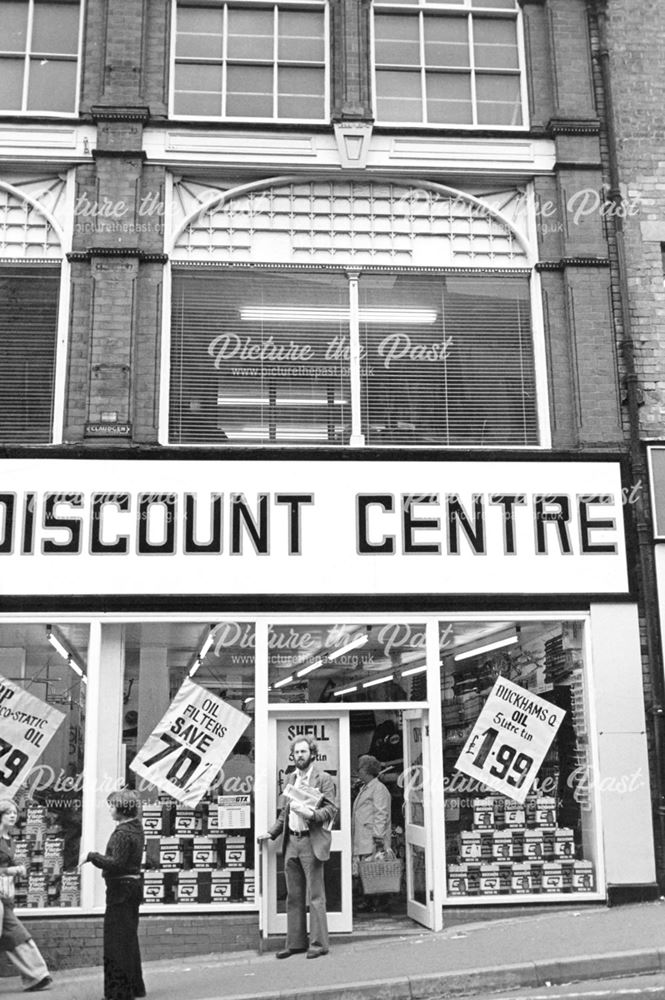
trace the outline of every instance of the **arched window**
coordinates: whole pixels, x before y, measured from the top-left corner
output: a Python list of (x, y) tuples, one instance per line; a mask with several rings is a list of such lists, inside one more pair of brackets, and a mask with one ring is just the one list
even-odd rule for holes
[[(294, 180), (230, 195), (183, 180), (175, 187), (179, 216), (173, 248), (169, 439), (174, 443), (478, 446), (532, 446), (540, 444), (531, 313), (530, 264), (524, 241), (489, 203), (438, 185), (416, 186), (404, 182), (312, 181)], [(520, 201), (518, 192), (503, 192), (502, 203)]]

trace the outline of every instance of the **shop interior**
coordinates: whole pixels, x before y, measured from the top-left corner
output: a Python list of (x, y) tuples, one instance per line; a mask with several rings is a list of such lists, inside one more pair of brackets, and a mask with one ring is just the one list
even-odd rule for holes
[[(437, 877), (446, 879), (446, 901), (451, 905), (597, 892), (597, 820), (588, 780), (592, 769), (584, 620), (489, 618), (485, 620), (453, 619), (439, 621), (439, 660), (442, 728), (445, 859), (434, 859)], [(255, 631), (253, 622), (216, 622), (130, 622), (123, 625), (122, 754), (127, 785), (138, 784), (130, 763), (165, 711), (184, 679), (190, 677), (251, 717), (251, 723), (198, 808), (187, 810), (151, 789), (142, 789), (147, 844), (144, 865), (147, 902), (161, 906), (205, 903), (248, 908), (256, 905), (256, 868), (253, 791), (257, 736), (254, 723), (255, 689)], [(397, 859), (404, 861), (403, 714), (408, 706), (427, 706), (425, 623), (272, 624), (268, 634), (268, 704), (283, 709), (291, 705), (334, 713), (337, 704), (349, 713), (351, 787), (346, 791), (352, 804), (362, 786), (358, 758), (368, 754), (380, 762), (379, 779), (391, 796), (389, 845)], [(0, 623), (0, 673), (62, 711), (65, 719), (20, 792), (17, 842), (29, 869), (28, 879), (17, 885), (19, 907), (80, 907), (77, 865), (81, 831), (86, 682), (91, 626), (77, 623)], [(509, 801), (456, 769), (459, 754), (493, 686), (501, 676), (563, 709), (566, 714), (524, 804)], [(353, 879), (354, 921), (405, 915), (404, 864), (399, 884), (368, 894), (358, 872)], [(331, 907), (340, 891), (340, 858), (326, 870)]]

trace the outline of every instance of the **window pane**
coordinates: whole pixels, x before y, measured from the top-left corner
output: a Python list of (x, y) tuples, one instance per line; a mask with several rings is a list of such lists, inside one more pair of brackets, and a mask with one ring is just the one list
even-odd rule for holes
[(190, 115), (200, 117), (221, 116), (221, 95), (217, 93), (210, 94), (191, 92), (176, 92), (174, 99), (174, 115)]
[(218, 113), (220, 112), (221, 102), (222, 70), (219, 65), (199, 64), (191, 64), (183, 63), (176, 66), (175, 88), (178, 93), (199, 92), (203, 94), (217, 94)]
[(411, 443), (452, 444), (528, 443), (536, 441), (535, 389), (527, 281), (521, 279), (453, 278), (363, 275), (360, 281), (361, 343), (366, 361), (366, 374), (362, 375), (362, 421), (367, 444)]
[(439, 17), (425, 19), (425, 55), (427, 67), (439, 66), (444, 67), (469, 66), (468, 22), (466, 18), (458, 18)]
[[(210, 626), (177, 621), (158, 626), (136, 622), (123, 627), (124, 654), (122, 752), (127, 787), (135, 788), (140, 798), (145, 836), (144, 878), (146, 903), (251, 903), (255, 900), (254, 767), (254, 626), (227, 620)], [(131, 771), (130, 764), (166, 711), (194, 664), (208, 635), (212, 635), (212, 645), (195, 672), (194, 683), (253, 718), (224, 764), (195, 808), (186, 807)], [(114, 641), (118, 626), (103, 627), (103, 635)], [(232, 871), (226, 866), (232, 858)], [(233, 804), (225, 796), (234, 796)]]
[(77, 67), (75, 62), (52, 60), (34, 60), (30, 61), (30, 73), (28, 93), (28, 109), (33, 110), (71, 112), (75, 110), (76, 96), (76, 77)]
[(375, 60), (378, 65), (401, 65), (416, 66), (420, 65), (419, 22), (417, 17), (409, 16), (377, 15), (375, 19)]
[(281, 67), (278, 72), (279, 95), (278, 100), (278, 116), (286, 118), (317, 119), (323, 118), (324, 112), (324, 97), (323, 93), (324, 79), (323, 72), (319, 70), (290, 67)]
[[(420, 624), (350, 625), (337, 623), (333, 624), (283, 625), (271, 626), (269, 636), (269, 665), (270, 701), (278, 703), (296, 702), (341, 704), (350, 702), (415, 701), (425, 700), (427, 696), (425, 648), (425, 626)], [(401, 758), (401, 734), (398, 745), (384, 740), (368, 750), (383, 762)], [(391, 745), (397, 749), (393, 756), (389, 753)]]
[(187, 274), (174, 275), (172, 351), (171, 426), (172, 439), (182, 442), (228, 441), (242, 443), (347, 443), (350, 432), (350, 397), (348, 363), (348, 283), (344, 275), (307, 273), (239, 272), (215, 275)]
[(278, 56), (279, 60), (289, 60), (315, 62), (325, 62), (324, 35), (324, 20), (323, 13), (282, 11), (279, 16), (279, 37)]
[(478, 124), (486, 124), (518, 126), (522, 124), (520, 85), (519, 77), (495, 74), (477, 74), (476, 81), (478, 116)]
[(36, 3), (34, 9), (32, 41), (31, 52), (36, 53), (52, 53), (76, 55), (78, 48), (79, 22), (79, 4), (45, 3)]
[(27, 0), (23, 2), (15, 2), (15, 0), (8, 0), (2, 4), (2, 34), (0, 38), (0, 51), (15, 52), (25, 51), (27, 34), (28, 5)]
[(489, 68), (518, 69), (518, 58), (515, 22), (495, 19), (491, 20), (482, 20), (474, 18), (474, 43), (475, 63), (477, 68)]
[(408, 122), (421, 122), (423, 118), (421, 86), (420, 72), (407, 72), (377, 71), (376, 76), (377, 106), (377, 117), (383, 121)]
[(223, 22), (221, 9), (208, 9), (179, 7), (177, 17), (176, 57), (216, 58), (221, 60), (223, 53)]
[(274, 19), (272, 10), (248, 10), (229, 8), (228, 15), (228, 59), (273, 60), (273, 53)]
[(429, 122), (467, 124), (473, 121), (472, 112), (470, 78), (470, 74), (452, 73), (434, 73), (428, 72), (426, 77), (427, 97), (427, 114)]
[[(80, 877), (78, 869), (83, 799), (84, 738), (86, 705), (86, 684), (66, 659), (56, 652), (48, 639), (49, 631), (46, 625), (3, 623), (0, 627), (0, 673), (19, 689), (13, 694), (12, 703), (20, 714), (32, 715), (45, 722), (55, 712), (59, 713), (59, 725), (31, 767), (15, 773), (20, 789), (12, 796), (18, 807), (18, 819), (13, 844), (18, 862), (25, 865), (28, 877), (16, 877), (16, 907), (39, 908), (80, 905)], [(71, 655), (72, 661), (83, 674), (87, 673), (89, 626), (59, 623), (49, 630)], [(8, 764), (20, 765), (26, 742), (22, 741), (30, 726), (15, 721), (11, 726), (11, 735), (18, 743), (3, 760), (4, 774), (9, 772)], [(25, 696), (31, 700), (21, 705), (18, 700)]]
[[(448, 891), (451, 896), (479, 896), (487, 890), (497, 895), (515, 896), (543, 892), (565, 892), (567, 898), (593, 889), (597, 817), (594, 813), (590, 777), (592, 765), (588, 743), (588, 669), (585, 660), (584, 625), (578, 621), (456, 621), (440, 623), (444, 800)], [(521, 770), (530, 787), (523, 805), (456, 767), (460, 754), (498, 678), (507, 678), (523, 692), (526, 699), (538, 697), (566, 714), (535, 776), (528, 755), (512, 767), (517, 758), (508, 732), (488, 727), (476, 745), (473, 762), (492, 782), (506, 766), (508, 784), (518, 785)]]
[(23, 79), (25, 63), (24, 59), (4, 58), (3, 56), (0, 60), (0, 108), (7, 110), (21, 110)]
[(515, 0), (471, 0), (471, 6), (473, 7), (499, 9), (505, 9), (516, 10), (516, 4)]
[(235, 117), (273, 117), (273, 73), (272, 68), (258, 66), (245, 65), (241, 66), (229, 66), (227, 70), (227, 87), (226, 114)]
[(58, 299), (60, 278), (59, 270), (4, 269), (0, 270), (0, 441), (7, 443), (48, 443), (51, 438), (52, 408), (56, 342)]

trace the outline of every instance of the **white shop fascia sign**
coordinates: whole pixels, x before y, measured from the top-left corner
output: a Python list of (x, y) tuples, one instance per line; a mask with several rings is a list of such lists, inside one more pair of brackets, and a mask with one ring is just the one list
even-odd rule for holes
[(513, 461), (445, 461), (133, 460), (9, 459), (0, 463), (0, 594), (437, 594), (622, 594), (628, 591), (620, 466), (617, 462)]

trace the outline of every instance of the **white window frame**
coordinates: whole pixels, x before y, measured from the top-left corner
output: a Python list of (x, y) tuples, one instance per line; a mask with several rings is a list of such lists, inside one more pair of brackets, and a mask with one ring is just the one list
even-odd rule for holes
[[(331, 71), (330, 48), (330, 10), (328, 0), (221, 0), (213, 6), (222, 10), (224, 19), (223, 53), (220, 65), (222, 73), (222, 82), (220, 94), (220, 115), (208, 115), (178, 114), (174, 112), (175, 97), (177, 19), (178, 7), (199, 6), (210, 6), (204, 2), (197, 5), (196, 0), (171, 0), (171, 24), (169, 90), (169, 115), (173, 120), (200, 121), (217, 121), (264, 124), (270, 122), (289, 124), (302, 124), (303, 120), (299, 118), (280, 117), (277, 112), (279, 96), (278, 85), (278, 73), (279, 65), (277, 49), (279, 36), (277, 30), (279, 11), (293, 9), (322, 11), (324, 16), (324, 63), (323, 68), (324, 84), (323, 99), (324, 109), (322, 118), (304, 119), (306, 124), (317, 125), (328, 122), (330, 118), (330, 75)], [(231, 116), (224, 113), (228, 61), (226, 53), (227, 37), (226, 28), (229, 4), (248, 9), (273, 10), (274, 24), (272, 61), (270, 65), (273, 73), (273, 113), (270, 117), (247, 116)], [(200, 65), (204, 60), (190, 59), (192, 63)], [(249, 65), (258, 65), (258, 62), (248, 62)]]
[[(449, 0), (443, 3), (436, 0), (420, 0), (416, 3), (403, 4), (398, 0), (374, 0), (370, 20), (370, 40), (373, 113), (377, 127), (396, 127), (407, 129), (452, 129), (458, 131), (486, 131), (519, 132), (530, 129), (522, 10), (518, 4), (513, 12), (507, 8), (471, 7), (471, 0)], [(427, 68), (424, 51), (424, 18), (428, 13), (443, 16), (447, 14), (466, 14), (469, 25), (469, 62), (468, 71), (470, 75), (472, 123), (428, 122), (427, 116), (426, 79)], [(507, 75), (518, 76), (520, 83), (520, 98), (522, 114), (522, 123), (518, 125), (483, 123), (477, 122), (476, 75), (473, 41), (473, 19), (488, 13), (495, 18), (510, 16), (516, 26), (518, 61), (518, 69)], [(421, 120), (413, 122), (380, 118), (378, 111), (377, 88), (377, 65), (375, 55), (375, 15), (377, 11), (381, 13), (408, 15), (418, 18), (419, 28), (420, 59), (419, 64), (421, 87)], [(411, 70), (416, 70), (415, 63)]]
[[(28, 17), (25, 52), (16, 53), (16, 57), (22, 56), (24, 63), (22, 89), (21, 109), (5, 109), (0, 106), (0, 114), (10, 116), (34, 116), (54, 118), (74, 118), (78, 116), (79, 110), (82, 69), (82, 57), (86, 0), (79, 0), (79, 24), (76, 54), (74, 58), (57, 54), (52, 55), (53, 61), (76, 62), (74, 105), (73, 111), (53, 111), (27, 107), (30, 76), (30, 67), (33, 55), (33, 51), (31, 46), (34, 15), (34, 8), (38, 0), (28, 0)], [(9, 49), (3, 52), (3, 57), (9, 56)], [(3, 63), (0, 59), (0, 68)]]

